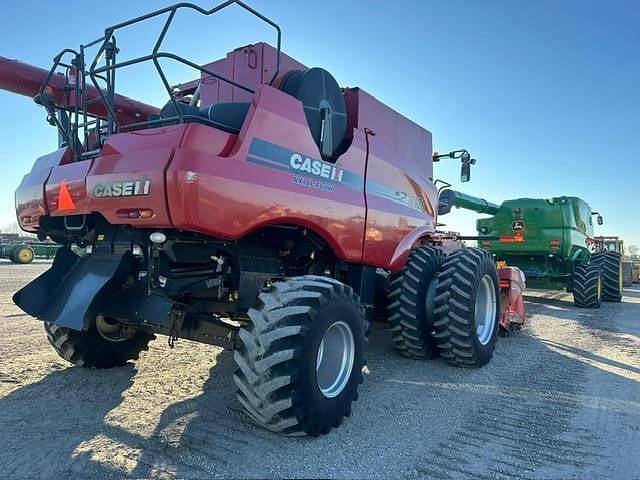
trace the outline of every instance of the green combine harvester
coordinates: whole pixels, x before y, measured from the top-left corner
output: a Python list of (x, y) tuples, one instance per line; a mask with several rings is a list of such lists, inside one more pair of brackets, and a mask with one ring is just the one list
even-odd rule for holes
[(547, 289), (564, 289), (573, 293), (575, 306), (587, 308), (599, 308), (601, 300), (619, 302), (622, 296), (622, 259), (619, 252), (598, 249), (594, 236), (593, 216), (599, 225), (603, 223), (601, 215), (591, 209), (585, 201), (577, 197), (564, 196), (547, 199), (520, 198), (505, 201), (500, 205), (450, 189), (444, 189), (439, 196), (439, 215), (447, 214), (453, 206), (492, 216), (476, 220), (479, 246), (493, 253), (497, 261), (504, 261), (508, 265), (520, 268), (525, 274), (528, 288)]

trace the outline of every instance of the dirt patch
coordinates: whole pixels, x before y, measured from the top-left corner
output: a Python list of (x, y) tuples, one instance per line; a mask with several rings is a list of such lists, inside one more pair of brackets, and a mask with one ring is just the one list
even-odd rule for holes
[(320, 439), (279, 437), (254, 426), (238, 405), (231, 377), (234, 367), (230, 352), (181, 340), (172, 351), (160, 336), (134, 365), (102, 371), (70, 367), (49, 348), (40, 322), (23, 315), (11, 302), (12, 292), (48, 267), (47, 262), (19, 265), (0, 262), (0, 446), (0, 465), (8, 478), (120, 478), (124, 476), (161, 478), (276, 477), (388, 478), (395, 477), (508, 479), (513, 478), (640, 478), (640, 291), (630, 289), (621, 304), (604, 304), (600, 310), (575, 310), (568, 295), (556, 295), (551, 299), (530, 298), (526, 305), (531, 314), (530, 325), (514, 336), (500, 339), (492, 362), (480, 370), (457, 369), (439, 361), (410, 361), (394, 353), (386, 326), (379, 322), (373, 329), (369, 355), (369, 372), (351, 417), (339, 429)]

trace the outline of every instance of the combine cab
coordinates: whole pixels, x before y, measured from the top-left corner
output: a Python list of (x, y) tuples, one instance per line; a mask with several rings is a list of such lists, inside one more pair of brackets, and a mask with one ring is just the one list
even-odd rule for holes
[[(310, 68), (280, 52), (280, 29), (276, 24), (240, 2), (230, 1), (208, 11), (186, 2), (107, 28), (103, 37), (76, 50), (65, 49), (48, 71), (0, 58), (0, 87), (36, 98), (60, 133), (60, 149), (37, 160), (16, 191), (18, 221), (23, 229), (62, 244), (50, 269), (15, 294), (14, 302), (27, 313), (43, 321), (51, 346), (73, 364), (99, 368), (114, 367), (138, 356), (155, 334), (198, 341), (234, 349), (239, 402), (257, 423), (278, 433), (317, 435), (326, 433), (349, 415), (363, 376), (367, 338), (375, 303), (388, 303), (393, 334), (399, 349), (421, 358), (439, 355), (454, 365), (480, 367), (489, 361), (493, 353), (501, 315), (501, 282), (491, 255), (479, 248), (465, 248), (446, 255), (436, 237), (437, 195), (433, 179), (432, 134), (358, 88), (342, 88), (324, 68)], [(162, 40), (175, 15), (190, 9), (208, 17), (234, 4), (275, 28), (278, 48), (263, 43), (241, 47), (220, 60), (201, 66), (162, 49)], [(167, 93), (167, 104), (157, 108), (117, 94), (114, 80), (128, 74), (127, 66), (154, 61)], [(127, 46), (114, 44), (118, 31), (161, 16), (167, 19), (161, 37), (149, 56), (119, 60)], [(176, 61), (199, 72), (195, 81), (172, 87), (157, 60)], [(376, 280), (391, 275), (389, 299), (375, 298)], [(461, 161), (464, 181), (474, 160), (465, 152), (448, 155)]]

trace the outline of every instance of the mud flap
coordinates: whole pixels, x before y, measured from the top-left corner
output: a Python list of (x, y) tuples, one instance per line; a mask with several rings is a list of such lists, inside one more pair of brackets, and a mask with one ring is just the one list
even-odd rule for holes
[(153, 293), (149, 296), (144, 288), (136, 288), (123, 291), (109, 298), (108, 301), (100, 306), (99, 311), (106, 316), (130, 323), (145, 323), (160, 326), (165, 326), (176, 303), (164, 296)]
[(92, 316), (96, 313), (93, 308), (98, 302), (112, 294), (123, 283), (133, 266), (133, 258), (129, 253), (121, 254), (99, 255), (95, 254), (80, 258), (66, 246), (58, 250), (51, 268), (14, 294), (13, 301), (25, 312), (44, 321), (77, 330), (86, 329)]

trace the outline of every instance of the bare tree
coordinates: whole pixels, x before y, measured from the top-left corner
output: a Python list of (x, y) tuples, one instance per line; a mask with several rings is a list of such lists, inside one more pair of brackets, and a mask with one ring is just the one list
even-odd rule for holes
[(0, 233), (9, 233), (16, 234), (14, 233), (20, 234), (21, 237), (35, 237), (35, 235), (22, 231), (17, 222), (13, 222), (9, 224), (2, 227), (0, 227)]
[(640, 249), (638, 246), (634, 245), (629, 245), (627, 248), (628, 251), (630, 255), (634, 257), (637, 256), (640, 250)]
[(0, 232), (5, 233), (22, 233), (21, 229), (20, 228), (17, 223), (18, 222), (15, 222), (8, 224), (0, 228)]

